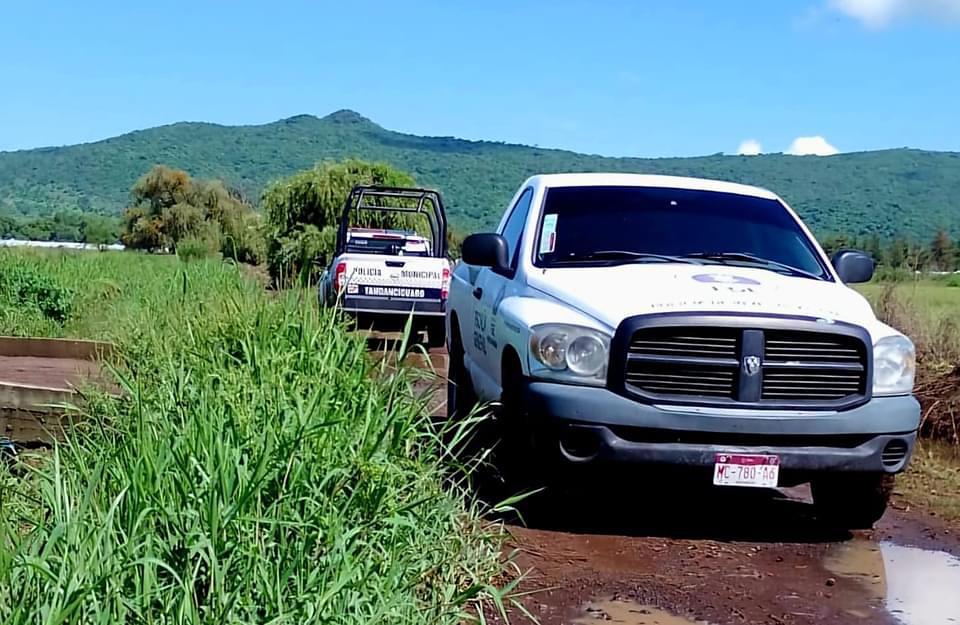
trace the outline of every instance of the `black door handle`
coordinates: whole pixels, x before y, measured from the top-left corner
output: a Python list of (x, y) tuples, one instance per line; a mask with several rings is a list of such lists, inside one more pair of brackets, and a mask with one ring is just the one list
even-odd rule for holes
[(475, 299), (481, 299), (483, 291), (484, 290), (480, 287), (476, 287), (472, 292)]

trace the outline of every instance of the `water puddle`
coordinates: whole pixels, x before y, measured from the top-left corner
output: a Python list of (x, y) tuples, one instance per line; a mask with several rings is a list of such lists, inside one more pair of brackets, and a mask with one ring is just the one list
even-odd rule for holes
[(826, 568), (841, 577), (858, 580), (875, 598), (882, 601), (888, 612), (905, 625), (939, 625), (960, 624), (960, 559), (940, 551), (930, 551), (887, 543), (878, 544), (863, 540), (853, 540), (839, 547), (824, 564)]
[(708, 625), (702, 621), (692, 621), (669, 613), (651, 606), (645, 606), (634, 602), (621, 600), (592, 601), (584, 609), (584, 616), (575, 620), (578, 625), (595, 625), (617, 623), (628, 625)]

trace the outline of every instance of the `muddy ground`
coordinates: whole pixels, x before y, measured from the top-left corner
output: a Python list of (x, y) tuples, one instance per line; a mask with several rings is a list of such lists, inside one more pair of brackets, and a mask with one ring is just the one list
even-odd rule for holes
[[(779, 490), (730, 489), (721, 493), (711, 487), (679, 480), (665, 472), (643, 473), (624, 471), (532, 505), (524, 520), (512, 519), (505, 524), (508, 538), (504, 556), (523, 578), (508, 614), (512, 623), (668, 625), (696, 623), (729, 624), (872, 624), (947, 625), (960, 622), (960, 528), (947, 525), (930, 512), (913, 507), (900, 496), (875, 529), (869, 532), (839, 533), (820, 527), (812, 515), (809, 493), (805, 487)], [(414, 367), (445, 373), (446, 356), (440, 349), (427, 355), (411, 355), (407, 361)], [(432, 407), (439, 416), (445, 411), (442, 378), (432, 384), (436, 391)], [(494, 610), (487, 610), (488, 622), (503, 622)]]

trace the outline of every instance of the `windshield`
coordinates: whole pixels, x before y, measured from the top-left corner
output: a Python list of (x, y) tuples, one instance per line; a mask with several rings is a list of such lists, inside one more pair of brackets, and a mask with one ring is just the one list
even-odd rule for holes
[(541, 267), (582, 266), (605, 262), (693, 262), (758, 266), (769, 260), (770, 269), (794, 268), (812, 277), (830, 280), (830, 275), (819, 259), (815, 249), (798, 224), (779, 201), (721, 192), (642, 187), (559, 187), (547, 190), (540, 229), (536, 242), (536, 265)]

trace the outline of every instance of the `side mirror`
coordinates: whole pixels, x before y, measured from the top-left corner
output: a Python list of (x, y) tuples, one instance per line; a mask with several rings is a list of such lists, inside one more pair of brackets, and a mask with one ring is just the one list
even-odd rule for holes
[(462, 244), (461, 260), (466, 264), (490, 268), (497, 272), (509, 271), (508, 250), (507, 242), (501, 235), (494, 233), (480, 233), (471, 235), (465, 238)]
[(327, 258), (325, 254), (320, 254), (314, 258), (313, 263), (315, 265), (324, 268), (327, 266)]
[(835, 253), (831, 259), (833, 266), (840, 278), (842, 282), (851, 284), (854, 283), (864, 283), (870, 281), (874, 273), (874, 260), (862, 252), (851, 250), (842, 250)]

